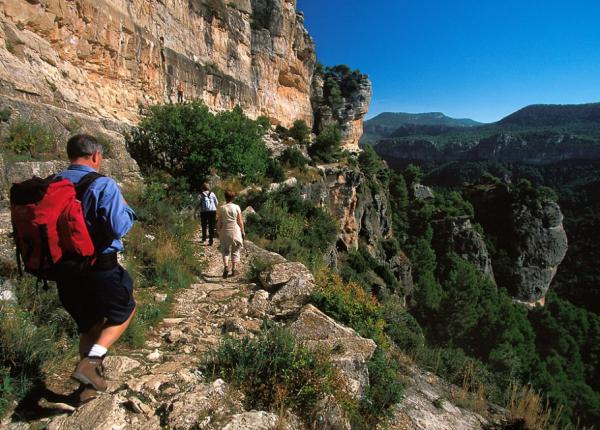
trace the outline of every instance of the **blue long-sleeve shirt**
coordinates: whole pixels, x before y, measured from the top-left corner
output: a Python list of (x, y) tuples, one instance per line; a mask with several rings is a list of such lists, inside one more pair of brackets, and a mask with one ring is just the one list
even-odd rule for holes
[[(127, 205), (116, 182), (108, 177), (98, 177), (89, 187), (82, 198), (82, 207), (85, 220), (97, 253), (106, 254), (124, 251), (121, 238), (125, 236), (131, 228), (136, 218), (134, 211)], [(70, 180), (73, 184), (77, 184), (85, 175), (96, 170), (88, 166), (75, 164), (71, 164), (68, 169), (58, 174), (61, 178)]]

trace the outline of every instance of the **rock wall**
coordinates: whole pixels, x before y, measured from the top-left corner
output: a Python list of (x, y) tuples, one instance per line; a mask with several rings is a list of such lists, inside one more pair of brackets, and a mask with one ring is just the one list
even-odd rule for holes
[(315, 62), (314, 44), (304, 27), (302, 14), (296, 12), (296, 0), (35, 0), (0, 0), (0, 95), (126, 122), (135, 122), (146, 105), (177, 100), (176, 85), (182, 82), (185, 99), (202, 99), (214, 110), (230, 109), (239, 104), (251, 118), (266, 114), (273, 122), (289, 126), (298, 118), (313, 124), (310, 89)]

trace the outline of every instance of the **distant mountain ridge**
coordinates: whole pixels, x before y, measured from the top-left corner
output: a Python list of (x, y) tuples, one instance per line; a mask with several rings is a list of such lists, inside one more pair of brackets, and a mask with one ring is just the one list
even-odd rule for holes
[(384, 112), (371, 119), (364, 122), (364, 134), (361, 140), (361, 144), (368, 144), (375, 145), (380, 139), (388, 137), (396, 137), (410, 135), (427, 134), (432, 134), (436, 135), (454, 129), (469, 128), (478, 126), (483, 124), (471, 119), (458, 119), (452, 118), (440, 112), (418, 113), (388, 112)]
[(404, 125), (390, 132), (380, 128), (380, 137), (367, 143), (375, 146), (377, 152), (390, 163), (395, 164), (410, 161), (428, 161), (433, 162), (495, 160), (501, 162), (521, 162), (531, 164), (544, 164), (570, 160), (600, 159), (600, 103), (589, 103), (578, 105), (531, 105), (517, 111), (494, 123), (471, 127)]
[(532, 126), (553, 126), (568, 125), (574, 123), (591, 122), (600, 123), (600, 103), (588, 103), (590, 104), (568, 105), (531, 105), (514, 112), (501, 120), (496, 124), (505, 125)]
[(436, 126), (440, 125), (458, 127), (469, 127), (481, 125), (483, 124), (468, 118), (462, 119), (458, 119), (452, 118), (440, 112), (420, 113), (404, 113), (400, 112), (396, 113), (389, 112), (385, 112), (365, 122), (365, 124), (376, 125), (394, 126), (397, 127), (407, 124), (422, 125), (432, 125)]

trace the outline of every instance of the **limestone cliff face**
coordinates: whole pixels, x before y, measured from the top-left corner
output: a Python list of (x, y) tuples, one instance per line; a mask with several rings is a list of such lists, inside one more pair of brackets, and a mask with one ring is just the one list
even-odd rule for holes
[[(324, 208), (339, 222), (338, 238), (332, 259), (335, 264), (338, 251), (350, 251), (357, 250), (360, 245), (364, 245), (371, 255), (386, 266), (401, 284), (404, 295), (411, 295), (413, 290), (412, 268), (410, 261), (405, 254), (401, 252), (397, 255), (386, 255), (381, 245), (385, 241), (393, 237), (392, 216), (388, 192), (384, 187), (372, 187), (365, 174), (356, 168), (342, 166), (336, 164), (319, 166), (322, 176), (322, 180), (303, 185), (302, 191), (307, 199)], [(384, 282), (380, 287), (386, 287)]]
[(134, 122), (145, 105), (177, 100), (177, 83), (183, 83), (185, 99), (202, 99), (214, 110), (230, 109), (239, 104), (250, 117), (266, 115), (274, 122), (289, 126), (297, 118), (313, 124), (310, 88), (315, 62), (314, 45), (303, 24), (303, 16), (296, 12), (296, 0), (36, 0), (0, 0), (0, 95), (41, 104), (47, 104), (104, 118)]

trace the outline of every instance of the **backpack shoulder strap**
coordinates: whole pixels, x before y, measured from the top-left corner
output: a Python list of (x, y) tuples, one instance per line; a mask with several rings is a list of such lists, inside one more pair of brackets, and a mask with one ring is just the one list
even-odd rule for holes
[(77, 199), (81, 201), (85, 193), (94, 181), (99, 178), (105, 176), (97, 172), (91, 172), (84, 175), (75, 187)]

